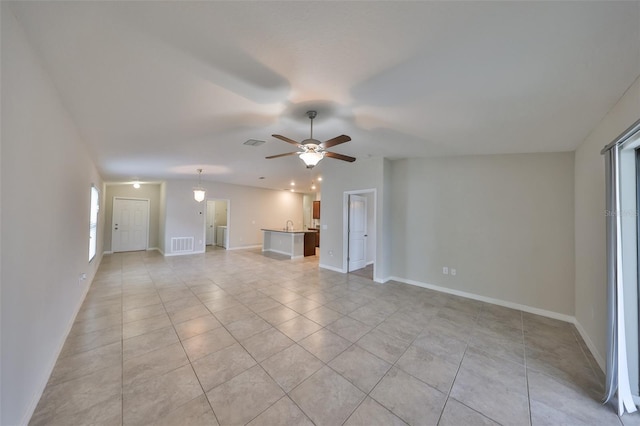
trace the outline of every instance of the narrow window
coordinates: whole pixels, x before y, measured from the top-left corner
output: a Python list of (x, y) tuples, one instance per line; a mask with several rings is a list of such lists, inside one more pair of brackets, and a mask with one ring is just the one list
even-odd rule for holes
[(91, 188), (90, 217), (89, 240), (89, 262), (91, 262), (95, 256), (96, 252), (97, 244), (97, 226), (98, 222), (99, 200), (99, 195), (98, 191), (96, 187), (92, 185)]

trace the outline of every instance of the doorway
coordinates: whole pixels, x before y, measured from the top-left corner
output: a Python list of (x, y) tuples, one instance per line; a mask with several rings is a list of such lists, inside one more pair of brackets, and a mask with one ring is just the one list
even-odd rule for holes
[(144, 199), (122, 198), (114, 197), (113, 204), (112, 227), (112, 252), (122, 252), (144, 250), (148, 249), (149, 199)]
[(221, 199), (208, 199), (206, 202), (205, 238), (206, 246), (226, 248), (228, 247), (229, 234), (228, 230), (229, 216), (229, 200)]
[(344, 193), (344, 250), (343, 269), (348, 273), (353, 273), (373, 280), (375, 275), (376, 241), (376, 216), (375, 212), (376, 200), (376, 190), (371, 188), (366, 190), (348, 191)]

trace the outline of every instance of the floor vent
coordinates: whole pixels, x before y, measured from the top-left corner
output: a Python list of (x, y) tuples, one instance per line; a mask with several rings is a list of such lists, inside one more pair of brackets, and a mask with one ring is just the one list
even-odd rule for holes
[(194, 250), (194, 237), (175, 237), (171, 239), (171, 253), (191, 252), (195, 251)]

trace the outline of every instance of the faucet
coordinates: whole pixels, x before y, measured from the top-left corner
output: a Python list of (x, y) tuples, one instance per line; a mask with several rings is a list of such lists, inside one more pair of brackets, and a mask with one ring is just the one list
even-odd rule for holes
[[(293, 230), (294, 225), (292, 220), (287, 220), (286, 223), (285, 229), (288, 231)], [(290, 227), (289, 228), (289, 223), (292, 226)]]

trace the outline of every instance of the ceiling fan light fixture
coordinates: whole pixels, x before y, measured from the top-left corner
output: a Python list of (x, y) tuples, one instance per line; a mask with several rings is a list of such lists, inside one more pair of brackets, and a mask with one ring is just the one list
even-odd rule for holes
[(307, 152), (304, 152), (299, 154), (299, 156), (308, 168), (312, 168), (318, 164), (320, 160), (322, 160), (324, 156), (324, 152), (318, 152), (311, 151)]

